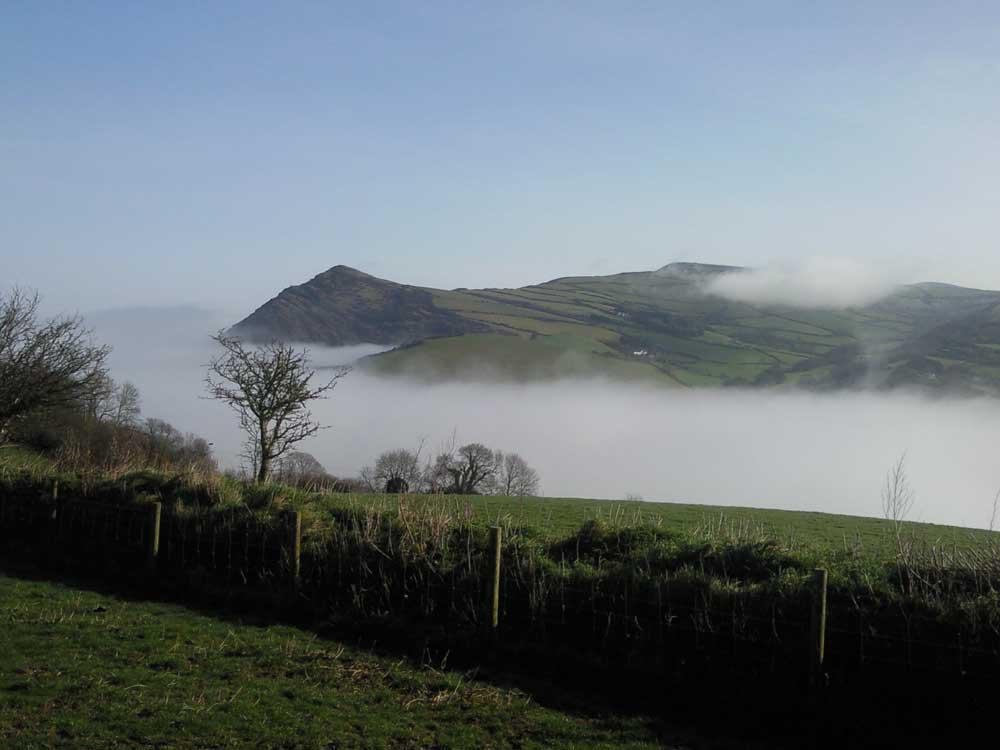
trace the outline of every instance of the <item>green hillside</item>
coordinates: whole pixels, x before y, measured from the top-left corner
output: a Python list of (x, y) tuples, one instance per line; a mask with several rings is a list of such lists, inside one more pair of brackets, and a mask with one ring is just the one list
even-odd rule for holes
[(742, 385), (828, 389), (858, 386), (950, 388), (966, 392), (995, 392), (1000, 386), (1000, 293), (930, 283), (902, 287), (873, 305), (846, 309), (806, 309), (777, 305), (753, 305), (710, 294), (705, 287), (718, 275), (741, 271), (731, 267), (676, 263), (655, 271), (596, 277), (569, 277), (519, 289), (439, 290), (396, 284), (338, 266), (303, 285), (286, 290), (236, 326), (233, 331), (253, 338), (272, 337), (334, 345), (377, 343), (397, 346), (394, 350), (368, 359), (364, 365), (375, 372), (434, 380), (471, 378), (525, 381), (577, 375), (600, 376), (680, 387)]

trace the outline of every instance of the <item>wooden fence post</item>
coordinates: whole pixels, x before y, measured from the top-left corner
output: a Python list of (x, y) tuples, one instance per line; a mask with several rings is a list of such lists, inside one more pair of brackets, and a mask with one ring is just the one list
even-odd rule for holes
[(156, 565), (159, 552), (159, 542), (161, 526), (161, 505), (158, 501), (149, 505), (148, 515), (146, 521), (146, 533), (145, 537), (147, 558), (146, 562), (147, 572), (151, 575), (156, 572)]
[(825, 657), (825, 642), (827, 611), (827, 586), (828, 574), (826, 569), (815, 569), (813, 575), (813, 590), (810, 637), (810, 685), (815, 687), (823, 681), (823, 669)]
[(497, 638), (499, 622), (500, 585), (502, 552), (502, 527), (492, 527), (492, 536), (494, 556), (494, 563), (491, 577), (490, 594), (490, 608), (489, 633), (490, 642), (495, 643)]
[(289, 547), (289, 563), (292, 587), (294, 591), (298, 591), (300, 583), (301, 561), (301, 539), (302, 525), (300, 512), (292, 510), (289, 514), (289, 530), (290, 534)]

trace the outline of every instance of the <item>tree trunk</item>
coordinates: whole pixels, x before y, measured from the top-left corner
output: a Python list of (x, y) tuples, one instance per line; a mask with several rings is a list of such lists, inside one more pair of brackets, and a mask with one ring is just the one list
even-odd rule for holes
[(271, 457), (269, 452), (265, 452), (262, 448), (257, 478), (257, 482), (263, 483), (268, 481), (271, 471)]

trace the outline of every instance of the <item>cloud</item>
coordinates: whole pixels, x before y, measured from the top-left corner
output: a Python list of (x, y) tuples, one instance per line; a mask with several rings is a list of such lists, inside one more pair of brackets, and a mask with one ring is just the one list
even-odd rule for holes
[(777, 263), (758, 269), (750, 269), (719, 275), (706, 285), (706, 292), (735, 301), (765, 305), (784, 305), (803, 308), (835, 309), (864, 306), (876, 302), (889, 294), (896, 285), (887, 276), (851, 259), (826, 257), (813, 257), (794, 261)]

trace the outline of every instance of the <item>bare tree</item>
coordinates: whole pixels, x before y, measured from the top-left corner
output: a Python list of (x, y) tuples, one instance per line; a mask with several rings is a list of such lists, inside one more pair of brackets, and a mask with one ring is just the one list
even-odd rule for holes
[(913, 544), (912, 535), (904, 536), (904, 523), (914, 503), (914, 493), (909, 483), (906, 470), (906, 455), (905, 451), (887, 473), (882, 493), (883, 516), (892, 523), (897, 550), (897, 564), (903, 568), (910, 569), (910, 554)]
[(323, 427), (313, 419), (308, 407), (311, 401), (324, 398), (351, 369), (347, 367), (336, 368), (333, 377), (316, 385), (310, 384), (316, 372), (311, 368), (308, 352), (277, 341), (249, 348), (238, 338), (220, 332), (212, 337), (224, 351), (207, 365), (206, 386), (210, 396), (227, 404), (239, 415), (240, 425), (248, 437), (247, 449), (256, 459), (256, 481), (267, 481), (274, 461), (284, 455), (296, 444), (318, 432)]
[(537, 472), (517, 453), (510, 453), (503, 456), (498, 471), (495, 484), (497, 494), (509, 496), (530, 496), (538, 494), (540, 482)]
[(374, 467), (364, 467), (361, 472), (361, 476), (371, 492), (407, 492), (417, 489), (421, 483), (423, 473), (420, 467), (420, 455), (422, 451), (423, 442), (416, 452), (405, 449), (399, 449), (385, 452), (377, 457)]
[(111, 414), (112, 421), (118, 425), (134, 426), (138, 421), (141, 411), (141, 398), (138, 388), (132, 383), (127, 381), (118, 385), (113, 402), (113, 410)]
[(15, 288), (5, 295), (0, 295), (0, 443), (4, 442), (13, 423), (34, 412), (74, 405), (89, 397), (105, 378), (105, 363), (111, 348), (94, 343), (92, 333), (78, 316), (61, 317), (43, 321), (39, 315), (40, 296)]
[(882, 500), (883, 514), (886, 519), (892, 522), (898, 532), (913, 506), (914, 500), (914, 494), (908, 479), (906, 469), (906, 454), (904, 453), (887, 473), (882, 492)]
[(311, 454), (301, 451), (291, 451), (275, 461), (275, 472), (280, 481), (292, 483), (302, 480), (315, 479), (324, 477), (327, 473), (323, 465)]
[(258, 441), (248, 437), (244, 444), (239, 456), (242, 460), (239, 469), (240, 478), (247, 481), (256, 481), (260, 470), (260, 445)]
[(184, 434), (167, 421), (149, 417), (136, 431), (144, 437), (147, 460), (155, 465), (195, 467), (207, 471), (215, 471), (216, 465), (212, 453), (212, 445), (203, 438), (190, 433)]
[(489, 487), (496, 476), (502, 461), (502, 454), (479, 443), (470, 443), (453, 452), (440, 454), (433, 468), (433, 473), (439, 482), (446, 477), (448, 482), (447, 492), (458, 494), (479, 494), (484, 487)]
[(130, 382), (118, 383), (106, 376), (95, 386), (92, 393), (86, 401), (85, 410), (88, 416), (100, 422), (109, 423), (118, 426), (137, 426), (141, 412), (141, 398), (138, 388)]

